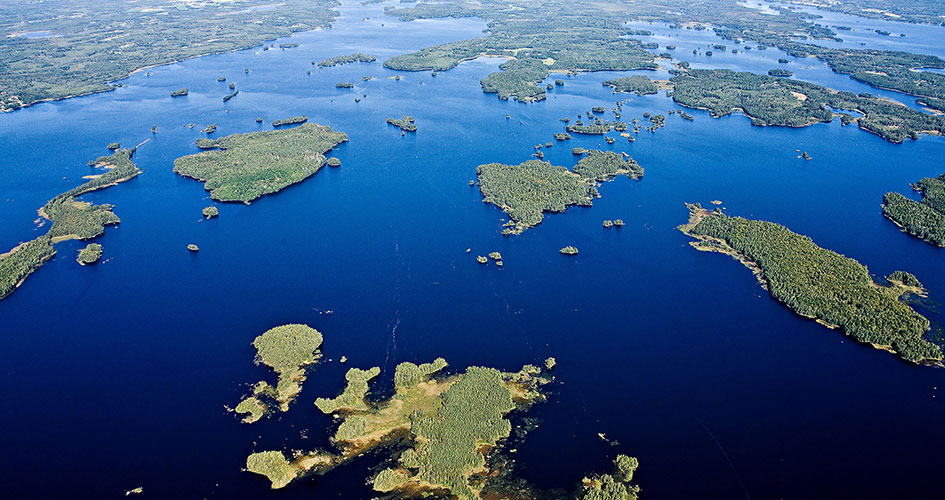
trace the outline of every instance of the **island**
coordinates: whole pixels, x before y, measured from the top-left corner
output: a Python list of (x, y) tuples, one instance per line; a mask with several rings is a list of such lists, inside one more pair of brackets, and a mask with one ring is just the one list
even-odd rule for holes
[(559, 253), (570, 256), (577, 255), (579, 252), (578, 248), (574, 246), (568, 246), (564, 247), (559, 250)]
[(656, 94), (660, 88), (657, 81), (653, 80), (646, 76), (640, 75), (631, 76), (603, 81), (602, 85), (612, 87), (615, 92), (627, 92), (636, 94), (642, 96), (652, 94)]
[(137, 176), (141, 172), (131, 160), (135, 148), (116, 151), (109, 156), (103, 156), (92, 162), (93, 166), (104, 169), (104, 173), (91, 176), (84, 184), (50, 199), (38, 212), (41, 218), (52, 221), (52, 225), (44, 235), (18, 245), (0, 256), (0, 299), (5, 298), (23, 283), (25, 279), (56, 254), (53, 244), (73, 239), (86, 240), (102, 235), (107, 225), (119, 224), (120, 220), (112, 211), (113, 205), (106, 204), (96, 205), (75, 199), (83, 194), (113, 186)]
[[(493, 368), (470, 366), (460, 373), (445, 374), (447, 363), (442, 357), (428, 363), (402, 362), (395, 367), (392, 396), (370, 397), (370, 384), (380, 373), (379, 367), (347, 370), (345, 389), (335, 398), (316, 398), (316, 407), (325, 414), (333, 415), (338, 423), (330, 444), (335, 450), (295, 451), (288, 456), (281, 450), (265, 450), (252, 453), (246, 459), (246, 470), (267, 477), (273, 490), (282, 488), (302, 478), (324, 474), (367, 454), (379, 454), (389, 458), (370, 478), (369, 483), (375, 491), (405, 498), (422, 498), (438, 493), (461, 499), (507, 498), (514, 490), (517, 498), (540, 498), (538, 489), (513, 476), (513, 467), (504, 445), (510, 439), (520, 439), (508, 416), (522, 413), (546, 399), (542, 387), (552, 380), (550, 370), (527, 364), (519, 372), (502, 372)], [(612, 473), (588, 478), (568, 498), (589, 500), (603, 498), (636, 499), (640, 488), (631, 483), (638, 461), (626, 455), (617, 455)], [(600, 496), (605, 491), (623, 496)]]
[(189, 92), (187, 88), (181, 88), (179, 89), (171, 92), (170, 95), (172, 97), (188, 96)]
[(360, 53), (356, 53), (348, 55), (337, 56), (323, 60), (316, 64), (320, 68), (332, 67), (338, 65), (360, 62), (368, 63), (376, 61), (376, 57), (372, 55)]
[(288, 118), (275, 120), (271, 123), (273, 127), (280, 127), (288, 125), (299, 124), (307, 122), (308, 119), (306, 115), (299, 115)]
[(403, 115), (401, 119), (393, 118), (387, 118), (386, 123), (395, 126), (399, 128), (405, 132), (416, 132), (417, 128), (414, 116)]
[(341, 89), (352, 89), (355, 87), (354, 83), (350, 82), (340, 82), (335, 84), (335, 87)]
[(203, 208), (202, 213), (205, 218), (210, 219), (219, 215), (219, 211), (217, 207), (213, 206), (210, 206)]
[(288, 411), (290, 404), (302, 390), (302, 384), (306, 377), (306, 370), (320, 358), (319, 348), (324, 340), (322, 334), (313, 328), (303, 324), (288, 324), (269, 329), (254, 339), (253, 344), (257, 352), (256, 363), (265, 365), (272, 369), (279, 377), (275, 386), (265, 381), (258, 381), (253, 387), (252, 394), (242, 399), (235, 409), (236, 413), (246, 415), (242, 421), (246, 423), (253, 423), (275, 410)]
[(899, 226), (903, 231), (940, 247), (945, 247), (945, 173), (936, 178), (934, 177), (923, 178), (914, 185), (914, 189), (922, 194), (921, 201), (917, 202), (899, 193), (893, 192), (886, 193), (883, 200), (883, 215)]
[(829, 328), (835, 328), (858, 341), (895, 354), (910, 362), (941, 365), (943, 356), (940, 347), (923, 337), (930, 328), (929, 320), (898, 299), (910, 290), (891, 280), (888, 286), (874, 282), (867, 268), (853, 259), (818, 246), (809, 238), (795, 233), (776, 223), (727, 216), (718, 209), (710, 211), (695, 204), (689, 205), (690, 219), (678, 229), (697, 241), (689, 243), (697, 250), (723, 253), (733, 257), (751, 270), (771, 296), (801, 316), (813, 319)]
[[(803, 127), (822, 122), (828, 122), (839, 116), (844, 124), (855, 123), (862, 129), (875, 134), (893, 143), (900, 143), (907, 139), (916, 139), (922, 134), (945, 135), (945, 117), (927, 114), (914, 110), (894, 101), (873, 96), (829, 89), (812, 83), (789, 79), (728, 70), (685, 70), (670, 79), (674, 87), (673, 99), (684, 106), (707, 110), (715, 117), (725, 116), (738, 110), (750, 118), (753, 125), (766, 126)], [(850, 113), (836, 112), (832, 110), (846, 110)]]
[(103, 246), (97, 243), (91, 243), (78, 251), (77, 262), (81, 265), (93, 264), (99, 261), (103, 253)]
[(610, 151), (586, 150), (575, 147), (574, 154), (583, 156), (572, 171), (540, 160), (530, 160), (518, 165), (508, 165), (495, 163), (477, 166), (478, 184), (485, 203), (493, 203), (509, 215), (509, 221), (503, 225), (502, 235), (520, 234), (526, 229), (540, 224), (544, 217), (544, 212), (555, 213), (563, 212), (570, 206), (592, 206), (592, 198), (599, 197), (597, 184), (622, 175), (632, 179), (640, 179), (645, 171), (633, 159)]
[(177, 158), (174, 163), (174, 173), (203, 182), (212, 199), (219, 201), (240, 201), (247, 204), (263, 195), (274, 193), (314, 175), (326, 162), (325, 154), (339, 144), (348, 140), (346, 134), (333, 131), (330, 127), (307, 123), (294, 128), (229, 135), (215, 141), (217, 149)]

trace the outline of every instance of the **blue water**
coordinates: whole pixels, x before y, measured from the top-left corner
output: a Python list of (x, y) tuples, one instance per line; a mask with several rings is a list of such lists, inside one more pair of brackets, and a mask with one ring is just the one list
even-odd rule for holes
[[(327, 448), (333, 422), (312, 407), (314, 398), (340, 390), (347, 367), (382, 366), (385, 385), (397, 363), (445, 357), (454, 368), (477, 364), (511, 370), (555, 355), (558, 381), (548, 401), (529, 412), (543, 421), (516, 453), (521, 475), (541, 486), (570, 488), (591, 471), (606, 471), (615, 453), (637, 455), (645, 498), (928, 498), (939, 491), (945, 433), (945, 370), (910, 365), (797, 316), (770, 298), (745, 268), (726, 256), (696, 252), (674, 227), (686, 220), (685, 201), (723, 200), (728, 213), (776, 221), (866, 265), (878, 276), (900, 268), (917, 274), (938, 303), (945, 294), (944, 251), (902, 233), (879, 213), (882, 194), (942, 171), (945, 140), (931, 136), (897, 145), (837, 122), (800, 129), (754, 128), (742, 115), (717, 119), (690, 109), (694, 122), (668, 115), (666, 128), (609, 146), (599, 137), (578, 137), (543, 151), (551, 163), (573, 166), (572, 146), (628, 152), (647, 170), (641, 182), (622, 178), (602, 186), (594, 206), (548, 216), (541, 225), (511, 239), (499, 235), (503, 215), (467, 184), (481, 162), (519, 163), (564, 127), (557, 119), (625, 99), (624, 119), (680, 108), (667, 97), (614, 95), (600, 81), (627, 73), (595, 73), (570, 78), (539, 104), (504, 102), (481, 92), (478, 81), (501, 63), (497, 58), (471, 61), (438, 75), (385, 71), (380, 60), (431, 44), (477, 36), (485, 24), (478, 19), (402, 23), (383, 16), (379, 7), (347, 2), (335, 27), (274, 41), (300, 43), (295, 49), (249, 50), (197, 59), (134, 74), (115, 92), (34, 106), (0, 117), (0, 145), (7, 155), (0, 167), (0, 246), (7, 248), (43, 232), (32, 223), (45, 200), (79, 183), (110, 140), (131, 146), (152, 137), (134, 156), (143, 174), (127, 183), (85, 196), (88, 201), (113, 203), (123, 222), (96, 240), (104, 245), (104, 263), (81, 268), (73, 261), (80, 242), (62, 243), (57, 256), (0, 303), (1, 386), (7, 402), (0, 411), (6, 461), (0, 482), (5, 497), (114, 497), (138, 485), (152, 498), (256, 498), (271, 494), (265, 479), (240, 471), (252, 450)], [(348, 133), (350, 141), (332, 152), (343, 164), (249, 206), (220, 203), (220, 219), (203, 221), (199, 210), (211, 202), (201, 184), (172, 173), (173, 159), (197, 151), (193, 142), (208, 123), (218, 123), (217, 136), (268, 128), (269, 120), (300, 114)], [(315, 369), (290, 412), (247, 426), (227, 412), (255, 381), (273, 374), (253, 364), (252, 338), (274, 325), (303, 321), (325, 333), (325, 362)], [(281, 498), (371, 498), (364, 481), (379, 457), (369, 457), (279, 492)], [(357, 51), (377, 54), (379, 62), (312, 70), (311, 61)], [(420, 130), (402, 137), (384, 118), (413, 114)], [(480, 266), (473, 257), (497, 249), (506, 267)], [(224, 105), (222, 75), (236, 82), (241, 94)], [(566, 259), (556, 251), (569, 243), (580, 248), (580, 255)], [(605, 232), (599, 223), (617, 217), (628, 226)], [(167, 93), (184, 85), (191, 95), (172, 100)], [(342, 80), (358, 83), (355, 91), (334, 89)], [(599, 431), (620, 444), (613, 448), (597, 438)], [(809, 152), (813, 161), (799, 160), (795, 149)], [(922, 309), (937, 324), (945, 316)], [(199, 255), (183, 248), (197, 242)]]

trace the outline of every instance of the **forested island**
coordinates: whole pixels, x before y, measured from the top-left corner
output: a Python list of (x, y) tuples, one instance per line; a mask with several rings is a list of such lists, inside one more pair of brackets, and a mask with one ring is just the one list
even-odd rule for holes
[(945, 173), (936, 178), (934, 177), (923, 178), (915, 184), (914, 188), (922, 194), (920, 203), (895, 192), (889, 192), (884, 196), (883, 205), (883, 214), (899, 226), (903, 231), (940, 247), (945, 247)]
[(656, 94), (660, 88), (658, 82), (642, 75), (633, 75), (633, 76), (618, 78), (604, 81), (601, 85), (612, 87), (615, 92), (624, 92), (633, 93), (641, 96), (645, 95)]
[[(38, 102), (111, 90), (117, 86), (113, 82), (141, 68), (174, 62), (197, 56), (240, 50), (293, 33), (330, 25), (337, 13), (331, 9), (339, 4), (333, 0), (283, 0), (277, 9), (256, 8), (272, 3), (267, 0), (242, 0), (234, 2), (180, 2), (173, 0), (153, 0), (146, 7), (130, 2), (80, 2), (65, 0), (46, 0), (38, 10), (33, 3), (9, 3), (5, 6), (6, 16), (0, 18), (0, 32), (14, 34), (0, 38), (0, 111), (9, 111)], [(37, 38), (17, 36), (21, 33), (37, 31), (54, 32), (56, 36)]]
[[(347, 386), (337, 397), (316, 399), (316, 405), (321, 412), (335, 416), (339, 423), (330, 443), (336, 450), (295, 451), (289, 456), (278, 450), (255, 452), (247, 457), (246, 470), (268, 477), (273, 489), (283, 488), (293, 481), (309, 476), (325, 474), (337, 467), (370, 453), (378, 453), (389, 457), (385, 467), (373, 473), (369, 483), (376, 492), (395, 494), (402, 498), (422, 498), (438, 493), (461, 499), (506, 498), (513, 490), (518, 498), (544, 498), (541, 491), (514, 477), (511, 463), (505, 455), (503, 443), (510, 438), (517, 439), (507, 415), (521, 413), (545, 399), (541, 387), (552, 380), (550, 372), (533, 365), (526, 365), (518, 372), (504, 372), (491, 368), (471, 366), (461, 373), (445, 374), (446, 360), (439, 358), (429, 363), (417, 364), (406, 362), (397, 364), (393, 379), (394, 395), (375, 399), (369, 396), (371, 382), (380, 374), (379, 366), (368, 369), (351, 368), (346, 375)], [(589, 477), (568, 497), (576, 499), (636, 499), (640, 488), (631, 483), (639, 462), (634, 458), (618, 454), (613, 473)], [(555, 366), (550, 358), (546, 365)]]
[[(891, 142), (900, 143), (907, 139), (916, 139), (922, 134), (945, 135), (945, 117), (926, 114), (907, 107), (897, 102), (865, 94), (859, 95), (844, 91), (837, 91), (808, 82), (730, 70), (688, 70), (679, 72), (669, 80), (673, 85), (673, 99), (684, 106), (707, 110), (715, 117), (725, 116), (739, 110), (749, 117), (754, 125), (765, 126), (803, 127), (822, 122), (828, 122), (839, 116), (844, 124), (855, 123), (862, 129), (873, 133)], [(845, 111), (836, 113), (832, 109)]]
[[(8, 252), (0, 255), (0, 299), (9, 295), (33, 272), (56, 254), (53, 244), (72, 239), (84, 240), (94, 238), (104, 233), (105, 226), (119, 223), (120, 219), (112, 212), (113, 206), (108, 204), (96, 205), (75, 199), (83, 194), (113, 186), (137, 176), (141, 172), (131, 160), (135, 149), (127, 149), (114, 152), (112, 155), (98, 158), (93, 164), (97, 167), (105, 169), (104, 173), (94, 176), (80, 186), (59, 195), (48, 201), (38, 212), (41, 217), (52, 222), (51, 226), (45, 235), (20, 244)], [(91, 252), (85, 255), (91, 257)]]
[(289, 405), (301, 391), (307, 368), (318, 361), (320, 355), (319, 348), (323, 341), (322, 333), (304, 324), (289, 324), (272, 328), (255, 338), (253, 344), (257, 352), (255, 359), (256, 363), (266, 365), (278, 375), (278, 383), (274, 386), (265, 381), (260, 381), (253, 385), (252, 395), (243, 398), (235, 408), (235, 412), (246, 415), (242, 421), (246, 423), (253, 423), (275, 410), (288, 411)]
[(393, 118), (387, 118), (386, 123), (395, 126), (399, 128), (403, 131), (416, 132), (417, 130), (415, 119), (413, 116), (403, 115), (401, 119)]
[(306, 115), (299, 115), (288, 118), (275, 120), (271, 123), (273, 127), (280, 127), (288, 125), (299, 124), (307, 122), (308, 119)]
[(214, 146), (219, 149), (205, 151), (175, 159), (174, 171), (180, 175), (196, 179), (204, 183), (212, 199), (219, 201), (239, 201), (248, 203), (266, 194), (274, 193), (313, 175), (327, 162), (324, 154), (339, 144), (348, 140), (346, 134), (333, 131), (330, 127), (307, 123), (294, 128), (229, 135), (214, 141)]
[(518, 165), (508, 165), (497, 163), (480, 165), (477, 169), (478, 184), (485, 203), (492, 203), (508, 214), (510, 220), (504, 225), (503, 234), (519, 234), (526, 229), (542, 223), (544, 212), (555, 213), (564, 212), (570, 205), (591, 206), (593, 197), (599, 197), (596, 184), (623, 174), (632, 179), (640, 179), (645, 171), (631, 158), (625, 158), (618, 153), (590, 150), (575, 166), (573, 172), (564, 167), (551, 165), (548, 161), (530, 160)]
[(357, 62), (363, 62), (368, 63), (376, 61), (376, 57), (372, 55), (360, 53), (356, 53), (348, 55), (334, 57), (323, 60), (317, 63), (318, 68), (324, 68)]
[(733, 257), (751, 270), (774, 298), (802, 316), (814, 319), (828, 327), (841, 329), (845, 334), (859, 341), (899, 355), (902, 359), (915, 363), (942, 364), (942, 348), (922, 337), (930, 328), (929, 321), (898, 299), (907, 291), (893, 282), (887, 287), (873, 281), (867, 268), (854, 260), (818, 246), (809, 238), (775, 223), (727, 216), (718, 210), (708, 211), (697, 205), (689, 205), (690, 217), (688, 223), (678, 227), (682, 232), (696, 239), (691, 245), (698, 250), (723, 253)]
[(103, 253), (103, 246), (97, 243), (91, 243), (79, 250), (76, 261), (81, 265), (86, 265), (98, 262)]

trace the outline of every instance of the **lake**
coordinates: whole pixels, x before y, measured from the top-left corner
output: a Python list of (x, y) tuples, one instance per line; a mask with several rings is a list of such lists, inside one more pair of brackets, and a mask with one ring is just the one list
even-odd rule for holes
[[(912, 365), (797, 316), (768, 295), (748, 270), (729, 257), (695, 251), (676, 227), (689, 216), (683, 202), (721, 200), (728, 214), (776, 221), (868, 266), (877, 277), (899, 269), (915, 273), (931, 292), (928, 307), (916, 306), (938, 326), (945, 318), (937, 306), (945, 295), (944, 251), (905, 234), (881, 215), (882, 196), (892, 189), (913, 197), (908, 183), (942, 173), (945, 139), (927, 136), (897, 146), (840, 121), (798, 129), (753, 126), (740, 114), (714, 120), (705, 111), (687, 110), (695, 121), (667, 115), (665, 128), (608, 146), (600, 136), (579, 136), (543, 150), (548, 162), (573, 167), (573, 146), (627, 152), (647, 170), (640, 182), (621, 178), (603, 185), (593, 207), (575, 207), (511, 238), (499, 235), (505, 215), (467, 184), (483, 162), (520, 163), (564, 128), (559, 119), (624, 100), (623, 119), (681, 108), (663, 94), (640, 97), (614, 93), (600, 82), (629, 73), (601, 72), (570, 77), (538, 104), (507, 103), (481, 91), (479, 81), (503, 61), (489, 57), (438, 74), (386, 71), (381, 61), (428, 45), (478, 36), (486, 25), (476, 18), (402, 22), (383, 16), (383, 6), (345, 1), (335, 26), (274, 41), (272, 47), (204, 57), (135, 73), (113, 92), (33, 106), (1, 117), (0, 244), (4, 250), (46, 231), (35, 224), (37, 207), (79, 183), (111, 140), (129, 147), (149, 138), (133, 158), (144, 173), (129, 182), (84, 196), (87, 201), (113, 204), (122, 223), (94, 241), (104, 245), (103, 262), (81, 268), (73, 258), (85, 241), (57, 244), (59, 254), (0, 304), (0, 352), (6, 353), (0, 383), (8, 401), (0, 412), (6, 463), (2, 486), (9, 498), (66, 496), (113, 497), (139, 485), (153, 498), (258, 498), (270, 491), (266, 479), (240, 470), (253, 450), (326, 448), (335, 424), (312, 406), (315, 398), (339, 393), (347, 368), (380, 366), (379, 389), (389, 387), (396, 363), (444, 357), (456, 371), (472, 364), (510, 370), (554, 356), (558, 361), (549, 400), (528, 412), (542, 421), (515, 453), (519, 474), (542, 487), (572, 488), (587, 474), (608, 471), (617, 452), (639, 457), (638, 481), (646, 499), (707, 498), (925, 498), (939, 489), (945, 428), (945, 370)], [(270, 128), (269, 121), (300, 114), (348, 134), (350, 141), (332, 152), (343, 164), (249, 205), (219, 203), (220, 218), (203, 221), (200, 210), (211, 202), (201, 183), (173, 174), (173, 159), (194, 152), (202, 127), (217, 123), (215, 137)], [(274, 375), (253, 361), (252, 339), (274, 325), (303, 322), (323, 332), (325, 361), (312, 371), (292, 409), (249, 426), (228, 412), (255, 381)], [(365, 480), (381, 457), (370, 456), (279, 492), (280, 498), (372, 498)], [(775, 67), (779, 51), (715, 55), (708, 61), (688, 55), (712, 33), (675, 30), (678, 57), (709, 67), (762, 71)], [(795, 77), (849, 90), (869, 87), (811, 64)], [(379, 60), (318, 70), (310, 62), (354, 52), (374, 54)], [(419, 131), (403, 136), (385, 118), (414, 115)], [(474, 256), (500, 250), (505, 267), (477, 265)], [(600, 221), (617, 217), (628, 226), (604, 231)], [(558, 254), (565, 244), (581, 249), (573, 259)], [(173, 100), (168, 93), (182, 86), (191, 94)], [(232, 80), (241, 93), (224, 104)], [(335, 89), (335, 83), (351, 81), (355, 90)]]

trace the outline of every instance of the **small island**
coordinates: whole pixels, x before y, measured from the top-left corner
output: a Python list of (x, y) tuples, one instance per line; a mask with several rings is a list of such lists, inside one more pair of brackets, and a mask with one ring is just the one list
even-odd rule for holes
[(248, 203), (266, 194), (271, 194), (314, 175), (326, 162), (325, 154), (340, 143), (347, 141), (347, 135), (317, 124), (304, 124), (295, 128), (230, 135), (214, 141), (216, 149), (178, 158), (174, 163), (174, 172), (203, 182), (212, 199), (219, 201), (239, 201)]
[(340, 82), (335, 84), (335, 87), (339, 89), (352, 89), (355, 87), (354, 83), (350, 82)]
[(187, 245), (187, 249), (192, 252), (197, 252), (200, 250), (199, 249), (198, 245), (192, 243)]
[(710, 211), (696, 204), (689, 205), (690, 219), (678, 229), (697, 240), (690, 245), (699, 250), (730, 255), (751, 270), (773, 297), (800, 315), (813, 319), (830, 328), (837, 328), (858, 341), (895, 354), (910, 362), (941, 365), (943, 355), (940, 347), (922, 337), (930, 328), (930, 321), (898, 299), (909, 290), (897, 284), (914, 287), (918, 280), (904, 273), (890, 275), (890, 287), (874, 282), (865, 266), (852, 259), (818, 246), (810, 238), (792, 232), (783, 226), (770, 222), (727, 216), (717, 209)]
[(776, 69), (772, 69), (768, 71), (769, 76), (782, 77), (792, 77), (794, 73), (789, 70), (780, 68)]
[(172, 97), (188, 96), (189, 92), (187, 88), (181, 88), (179, 89), (171, 92), (170, 95)]
[(254, 339), (253, 345), (256, 349), (256, 363), (268, 366), (278, 375), (277, 385), (273, 386), (265, 381), (259, 381), (253, 387), (252, 395), (246, 397), (234, 408), (237, 413), (246, 415), (243, 419), (243, 423), (253, 423), (276, 409), (284, 412), (288, 411), (289, 405), (301, 391), (301, 385), (306, 377), (306, 369), (320, 358), (319, 348), (323, 341), (322, 333), (304, 324), (287, 324), (270, 329)]
[(279, 127), (289, 125), (305, 123), (308, 119), (306, 115), (299, 115), (284, 119), (273, 120), (272, 125), (274, 127)]
[(568, 246), (564, 247), (559, 250), (559, 253), (570, 256), (577, 255), (579, 252), (578, 248), (574, 246)]
[(210, 219), (218, 216), (219, 212), (218, 208), (214, 206), (210, 206), (203, 208), (202, 213), (205, 218)]
[(401, 119), (391, 118), (387, 118), (386, 123), (397, 127), (406, 132), (416, 132), (417, 128), (414, 116), (403, 115)]
[(372, 55), (360, 53), (355, 53), (350, 55), (338, 56), (329, 58), (317, 63), (318, 68), (325, 68), (340, 65), (358, 62), (370, 63), (376, 61), (376, 57)]
[(893, 192), (886, 193), (883, 200), (883, 215), (892, 221), (904, 231), (925, 241), (941, 247), (945, 247), (945, 173), (936, 178), (932, 177), (922, 179), (915, 184), (914, 188), (922, 194), (921, 201), (917, 202), (899, 193)]
[(97, 243), (91, 243), (78, 251), (77, 262), (81, 265), (93, 264), (99, 261), (103, 253), (103, 246)]

